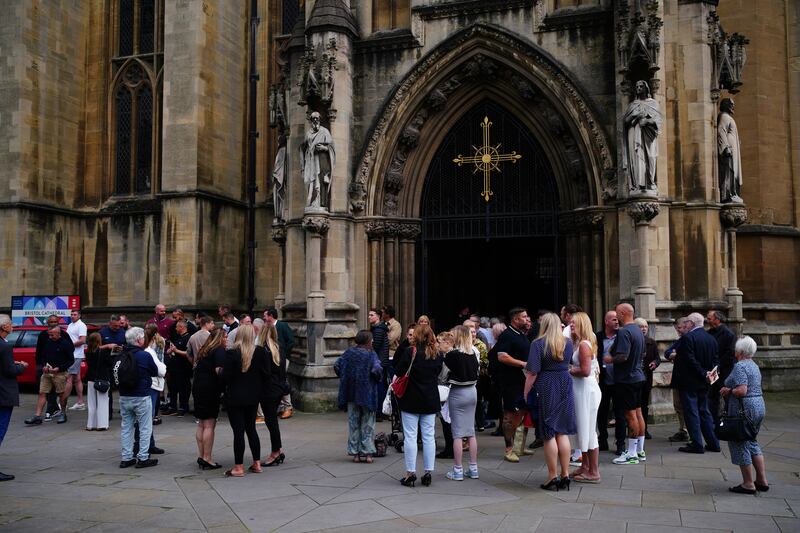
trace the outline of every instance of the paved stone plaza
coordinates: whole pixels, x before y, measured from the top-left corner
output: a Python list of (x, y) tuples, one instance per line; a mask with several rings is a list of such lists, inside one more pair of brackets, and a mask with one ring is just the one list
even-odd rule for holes
[[(156, 429), (158, 444), (168, 450), (156, 468), (119, 470), (119, 417), (115, 418), (111, 432), (90, 433), (83, 430), (86, 413), (73, 414), (66, 425), (47, 423), (39, 427), (26, 428), (21, 421), (32, 412), (34, 395), (24, 395), (22, 407), (15, 410), (12, 425), (0, 451), (0, 470), (17, 475), (17, 480), (0, 484), (0, 531), (108, 531), (179, 531), (183, 530), (304, 532), (309, 531), (497, 531), (665, 533), (676, 531), (800, 532), (800, 399), (796, 393), (767, 396), (767, 418), (759, 439), (766, 453), (771, 489), (755, 497), (730, 494), (726, 488), (741, 481), (738, 469), (730, 464), (726, 447), (722, 454), (682, 455), (665, 438), (675, 430), (671, 424), (650, 427), (655, 438), (647, 443), (648, 462), (638, 466), (612, 466), (610, 453), (601, 453), (601, 485), (573, 485), (570, 492), (547, 493), (537, 488), (545, 475), (541, 450), (515, 465), (502, 461), (502, 438), (479, 434), (481, 479), (451, 482), (443, 476), (452, 461), (440, 461), (431, 487), (404, 488), (395, 480), (403, 474), (402, 455), (392, 450), (373, 464), (354, 464), (345, 456), (346, 418), (343, 414), (307, 415), (300, 413), (281, 424), (287, 463), (241, 479), (225, 479), (221, 470), (201, 472), (195, 466), (194, 419), (169, 417)], [(218, 426), (215, 459), (228, 467), (232, 461), (232, 439), (226, 418)], [(266, 429), (261, 425), (262, 445), (269, 443)], [(378, 429), (388, 431), (389, 423), (380, 423)]]

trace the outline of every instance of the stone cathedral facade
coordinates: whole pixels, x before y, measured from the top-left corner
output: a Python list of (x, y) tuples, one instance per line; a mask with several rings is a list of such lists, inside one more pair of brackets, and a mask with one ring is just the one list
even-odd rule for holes
[[(224, 301), (240, 311), (248, 308), (249, 249), (255, 249), (254, 292), (257, 310), (274, 304), (296, 331), (298, 343), (289, 365), (297, 402), (308, 410), (331, 407), (338, 384), (331, 365), (365, 323), (369, 307), (393, 304), (405, 325), (424, 312), (440, 327), (453, 325), (464, 306), (485, 316), (504, 314), (512, 305), (556, 309), (568, 301), (583, 305), (596, 323), (617, 300), (631, 301), (664, 343), (674, 336), (672, 320), (693, 310), (722, 309), (733, 327), (756, 338), (767, 389), (796, 387), (800, 354), (800, 164), (800, 6), (789, 0), (88, 0), (80, 1), (9, 0), (0, 21), (0, 242), (0, 309), (17, 294), (77, 294), (95, 323), (116, 310), (145, 316), (155, 303), (211, 311)], [(719, 134), (732, 118), (738, 131), (733, 158)], [(248, 125), (250, 79), (256, 80), (256, 123)], [(254, 202), (248, 202), (248, 175), (253, 171), (258, 189)], [(255, 216), (255, 233), (247, 232), (247, 216)], [(314, 141), (316, 131), (326, 131), (325, 142)], [(248, 63), (253, 48), (256, 78)]]

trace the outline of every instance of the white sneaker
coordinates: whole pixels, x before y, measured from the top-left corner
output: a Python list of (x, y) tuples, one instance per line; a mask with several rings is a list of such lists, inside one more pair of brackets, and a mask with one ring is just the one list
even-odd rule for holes
[(86, 404), (84, 403), (75, 403), (74, 405), (68, 408), (68, 410), (78, 410), (76, 411), (86, 410)]
[(645, 462), (646, 460), (646, 452), (644, 451), (637, 451), (638, 459), (641, 462)]
[(639, 458), (636, 456), (630, 456), (626, 453), (617, 457), (612, 460), (612, 463), (618, 465), (634, 465), (639, 464)]

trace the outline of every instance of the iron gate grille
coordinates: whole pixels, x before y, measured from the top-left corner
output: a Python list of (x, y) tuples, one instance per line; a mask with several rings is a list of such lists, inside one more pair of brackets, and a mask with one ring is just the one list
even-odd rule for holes
[[(541, 147), (521, 121), (495, 102), (486, 100), (476, 106), (462, 117), (443, 141), (431, 163), (426, 177), (421, 215), (423, 220), (422, 241), (479, 238), (490, 239), (508, 237), (544, 237), (557, 235), (557, 192), (553, 170)], [(491, 188), (493, 195), (488, 203), (481, 195), (483, 188), (483, 174), (475, 171), (475, 164), (456, 165), (452, 160), (459, 156), (472, 156), (482, 143), (481, 121), (487, 116), (492, 123), (490, 130), (490, 145), (497, 146), (500, 153), (515, 151), (523, 157), (516, 162), (500, 162), (499, 170), (491, 173)]]

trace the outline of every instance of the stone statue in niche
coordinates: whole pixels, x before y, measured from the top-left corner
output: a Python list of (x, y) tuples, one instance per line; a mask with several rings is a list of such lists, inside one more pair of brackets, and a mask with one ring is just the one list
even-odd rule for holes
[(720, 103), (720, 112), (718, 118), (718, 130), (717, 134), (720, 199), (722, 203), (732, 202), (737, 203), (743, 203), (740, 193), (742, 182), (742, 170), (740, 141), (736, 123), (733, 117), (734, 111), (734, 101), (729, 98), (723, 98)]
[(329, 130), (321, 125), (321, 114), (313, 111), (310, 116), (310, 129), (306, 132), (304, 140), (300, 147), (300, 167), (307, 193), (306, 207), (315, 208), (329, 208), (331, 179), (335, 163), (335, 151), (331, 134)]
[(276, 154), (272, 176), (272, 187), (274, 206), (274, 222), (279, 223), (285, 221), (285, 215), (284, 210), (286, 195), (285, 177), (286, 167), (286, 136), (282, 134), (278, 140), (278, 150)]
[(630, 104), (623, 118), (625, 131), (625, 141), (626, 155), (630, 182), (628, 187), (632, 193), (657, 193), (657, 181), (656, 166), (658, 154), (657, 140), (663, 120), (662, 114), (656, 101), (652, 98), (648, 84), (642, 80), (638, 80), (635, 86), (635, 98)]

